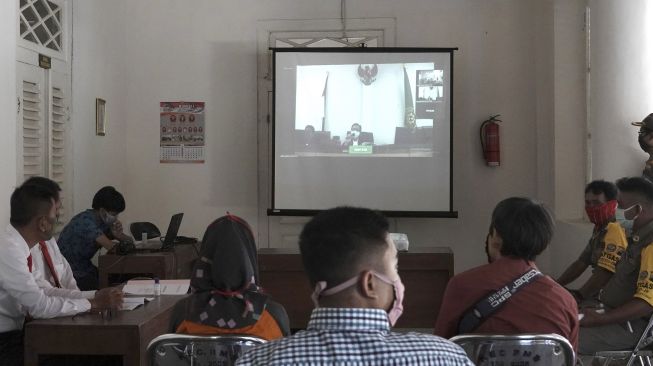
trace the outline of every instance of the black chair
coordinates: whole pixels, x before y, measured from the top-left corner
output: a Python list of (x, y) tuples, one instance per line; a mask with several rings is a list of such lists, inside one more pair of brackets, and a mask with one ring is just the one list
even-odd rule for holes
[(130, 224), (130, 231), (134, 239), (137, 240), (141, 239), (143, 233), (146, 233), (148, 239), (156, 238), (161, 236), (159, 229), (153, 223), (149, 222), (134, 222)]

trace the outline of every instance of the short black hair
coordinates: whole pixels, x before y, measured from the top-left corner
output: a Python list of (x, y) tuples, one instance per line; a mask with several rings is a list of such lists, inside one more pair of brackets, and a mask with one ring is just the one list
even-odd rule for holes
[(362, 126), (358, 123), (353, 123), (351, 127), (352, 130), (354, 130), (354, 126), (357, 126), (359, 131), (362, 131)]
[(40, 176), (33, 176), (24, 181), (22, 185), (36, 185), (41, 186), (53, 192), (55, 196), (55, 201), (59, 201), (61, 188), (58, 183), (48, 178)]
[(585, 190), (585, 194), (590, 193), (590, 192), (596, 195), (604, 194), (607, 201), (615, 200), (617, 197), (617, 187), (614, 183), (603, 180), (595, 180), (586, 185)]
[(638, 195), (643, 199), (647, 201), (647, 203), (652, 204), (653, 202), (653, 183), (642, 177), (625, 177), (620, 179), (616, 182), (617, 188), (622, 192), (634, 193)]
[(92, 204), (92, 208), (96, 210), (103, 208), (108, 211), (119, 213), (124, 211), (126, 206), (124, 198), (122, 194), (117, 191), (114, 187), (110, 186), (105, 186), (98, 191), (93, 198)]
[(319, 213), (305, 225), (300, 235), (299, 245), (304, 267), (310, 281), (313, 286), (319, 281), (326, 281), (328, 288), (343, 282), (356, 275), (364, 261), (370, 258), (376, 258), (380, 254), (384, 253), (387, 248), (386, 238), (389, 226), (387, 219), (380, 213), (366, 208), (344, 207), (336, 207)]
[(500, 251), (503, 256), (510, 256), (533, 261), (548, 245), (553, 235), (554, 229), (554, 223), (551, 215), (544, 205), (528, 198), (518, 197), (512, 197), (499, 202), (492, 213), (491, 226), (501, 238), (503, 243)]
[(10, 199), (10, 224), (16, 228), (26, 227), (35, 217), (48, 214), (57, 198), (51, 189), (40, 185), (32, 184), (27, 185), (23, 184), (14, 190)]

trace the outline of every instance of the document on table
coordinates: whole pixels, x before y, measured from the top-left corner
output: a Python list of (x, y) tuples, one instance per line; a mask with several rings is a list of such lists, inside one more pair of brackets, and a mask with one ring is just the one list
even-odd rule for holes
[[(159, 281), (161, 292), (160, 290), (161, 295), (182, 295), (187, 294), (190, 287), (190, 279), (177, 279), (173, 280), (161, 280)], [(146, 295), (150, 296), (154, 295), (154, 280), (130, 280), (123, 288), (123, 293), (134, 295)]]
[(124, 297), (123, 300), (123, 305), (121, 309), (122, 310), (133, 310), (139, 306), (145, 304), (143, 303), (148, 302), (154, 300), (154, 298), (152, 297)]

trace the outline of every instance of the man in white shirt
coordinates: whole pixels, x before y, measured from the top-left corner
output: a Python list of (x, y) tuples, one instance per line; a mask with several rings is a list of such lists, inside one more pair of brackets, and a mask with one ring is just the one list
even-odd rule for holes
[(40, 241), (51, 240), (57, 219), (57, 195), (47, 188), (37, 185), (22, 185), (13, 192), (10, 202), (11, 208), (10, 223), (0, 235), (0, 353), (5, 363), (12, 364), (22, 364), (23, 353), (22, 330), (26, 315), (36, 318), (49, 318), (72, 315), (82, 312), (112, 308), (119, 308), (122, 303), (122, 293), (115, 289), (106, 289), (99, 291), (93, 299), (74, 298), (47, 294), (37, 283), (31, 272), (33, 268), (33, 261), (29, 250)]
[[(80, 291), (74, 278), (72, 270), (69, 264), (60, 251), (57, 243), (54, 237), (49, 240), (40, 242), (30, 249), (32, 257), (32, 273), (37, 283), (44, 291), (47, 295), (74, 298), (84, 298), (89, 299), (95, 296), (96, 291)], [(36, 176), (26, 180), (22, 185), (38, 185), (51, 191), (56, 196), (55, 201), (57, 216), (62, 206), (60, 198), (60, 186), (55, 182), (47, 178)]]

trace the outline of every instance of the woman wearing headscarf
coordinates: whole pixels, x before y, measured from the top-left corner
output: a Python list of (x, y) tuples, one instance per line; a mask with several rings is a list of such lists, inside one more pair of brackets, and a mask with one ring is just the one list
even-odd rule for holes
[(247, 334), (270, 340), (279, 338), (290, 334), (288, 317), (283, 306), (269, 299), (257, 284), (258, 270), (255, 241), (249, 226), (243, 219), (234, 215), (227, 214), (211, 223), (205, 232), (200, 252), (200, 257), (193, 270), (191, 281), (192, 295), (175, 306), (171, 324), (172, 331), (180, 333), (208, 335), (225, 334)]

